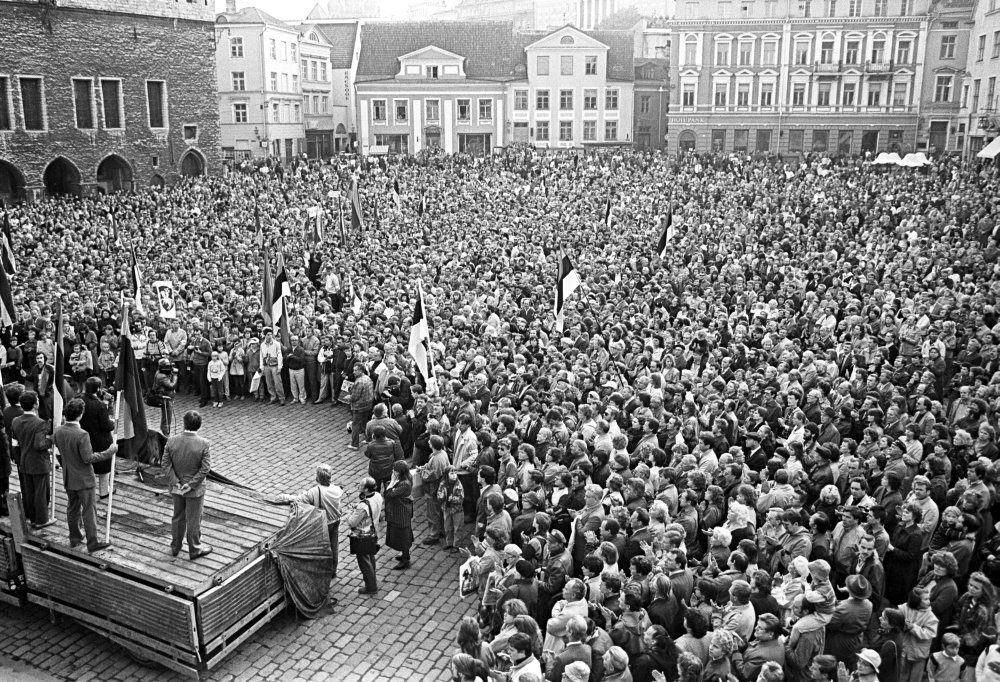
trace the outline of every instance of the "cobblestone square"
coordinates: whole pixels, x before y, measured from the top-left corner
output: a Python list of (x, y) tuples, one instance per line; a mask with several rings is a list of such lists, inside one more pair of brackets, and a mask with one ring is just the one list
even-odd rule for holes
[[(354, 557), (349, 554), (346, 529), (342, 527), (339, 575), (330, 593), (338, 602), (329, 615), (308, 621), (289, 610), (259, 631), (202, 679), (223, 682), (257, 680), (326, 680), (365, 681), (401, 679), (448, 680), (447, 662), (460, 618), (472, 612), (472, 603), (459, 601), (455, 594), (458, 556), (419, 544), (425, 533), (422, 504), (417, 501), (414, 522), (416, 542), (412, 551), (413, 567), (406, 571), (390, 571), (392, 550), (383, 547), (379, 555), (379, 593), (373, 598), (356, 593), (362, 582)], [(325, 461), (334, 468), (334, 482), (345, 489), (345, 502), (354, 498), (359, 478), (368, 472), (364, 453), (347, 449), (349, 412), (344, 405), (292, 405), (281, 407), (251, 402), (230, 402), (222, 409), (203, 408), (204, 425), (200, 432), (212, 441), (213, 469), (268, 496), (298, 491), (312, 485), (316, 462)], [(0, 604), (0, 680), (38, 679), (124, 681), (164, 681), (185, 679), (170, 670), (140, 666), (111, 642), (59, 614), (54, 624), (46, 610), (33, 604), (20, 609)], [(185, 395), (177, 400), (177, 417), (197, 404)], [(7, 668), (11, 660), (19, 667)]]

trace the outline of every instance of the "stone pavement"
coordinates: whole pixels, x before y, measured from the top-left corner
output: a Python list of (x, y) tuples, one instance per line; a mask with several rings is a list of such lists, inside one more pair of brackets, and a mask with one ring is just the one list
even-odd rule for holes
[[(463, 602), (456, 598), (458, 555), (419, 545), (426, 532), (422, 504), (418, 502), (414, 520), (416, 543), (411, 553), (413, 566), (407, 571), (391, 571), (393, 551), (383, 547), (378, 556), (379, 593), (374, 597), (356, 594), (362, 583), (355, 559), (349, 554), (346, 530), (342, 528), (339, 577), (330, 594), (340, 601), (330, 615), (311, 621), (286, 612), (258, 632), (202, 679), (224, 682), (251, 680), (450, 680), (447, 662), (455, 649), (454, 638), (460, 618), (475, 613), (470, 597)], [(345, 499), (354, 499), (359, 479), (368, 471), (363, 452), (347, 450), (349, 413), (345, 406), (264, 405), (251, 402), (233, 402), (220, 409), (204, 408), (202, 434), (212, 441), (213, 469), (264, 494), (299, 491), (313, 484), (316, 462), (325, 461), (334, 468), (334, 481), (345, 489)], [(47, 679), (117, 681), (163, 681), (184, 679), (171, 671), (139, 665), (108, 640), (59, 614), (54, 625), (47, 611), (32, 604), (20, 609), (0, 604), (0, 681)], [(177, 401), (177, 422), (184, 411), (197, 405), (184, 396)]]

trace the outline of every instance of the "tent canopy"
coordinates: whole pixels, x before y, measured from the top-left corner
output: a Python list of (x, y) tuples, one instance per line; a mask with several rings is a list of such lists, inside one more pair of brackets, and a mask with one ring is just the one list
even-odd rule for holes
[(981, 150), (977, 154), (977, 158), (995, 159), (1000, 152), (1000, 136), (995, 138)]

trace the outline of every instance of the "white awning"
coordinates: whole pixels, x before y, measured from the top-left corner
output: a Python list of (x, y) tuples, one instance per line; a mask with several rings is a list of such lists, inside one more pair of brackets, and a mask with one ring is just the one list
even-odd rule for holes
[(1000, 152), (1000, 136), (995, 138), (981, 150), (977, 153), (977, 157), (980, 158), (994, 159)]

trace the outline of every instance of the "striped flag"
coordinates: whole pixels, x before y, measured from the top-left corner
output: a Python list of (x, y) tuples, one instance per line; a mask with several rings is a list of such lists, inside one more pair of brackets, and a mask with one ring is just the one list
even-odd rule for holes
[(659, 234), (656, 251), (661, 260), (665, 258), (668, 244), (674, 240), (676, 233), (673, 223), (672, 209), (671, 207), (665, 219), (661, 218), (662, 223), (662, 227)]
[(118, 222), (113, 211), (108, 212), (111, 230), (111, 243), (115, 245), (121, 246), (121, 240)]
[(321, 204), (307, 209), (307, 220), (310, 228), (306, 236), (306, 241), (314, 245), (320, 243), (325, 239), (324, 214)]
[(269, 259), (266, 247), (263, 250), (263, 265), (262, 269), (263, 273), (262, 279), (261, 300), (261, 314), (266, 325), (272, 324), (273, 283)]
[(611, 227), (613, 221), (613, 217), (612, 202), (609, 196), (606, 201), (604, 221), (608, 227)]
[(363, 308), (363, 301), (357, 293), (354, 286), (352, 278), (349, 278), (350, 297), (352, 302), (352, 311), (355, 316), (360, 315)]
[(63, 411), (66, 400), (64, 375), (65, 371), (65, 349), (64, 335), (65, 322), (62, 301), (56, 303), (56, 328), (54, 342), (54, 357), (52, 361), (54, 370), (53, 387), (53, 409), (52, 426), (53, 430), (63, 423)]
[(560, 254), (555, 294), (555, 305), (556, 329), (560, 334), (563, 330), (565, 302), (581, 284), (580, 276), (565, 253)]
[(364, 227), (363, 212), (358, 187), (357, 179), (354, 179), (352, 185), (349, 198), (351, 205), (351, 230), (363, 231)]
[(131, 440), (129, 451), (133, 460), (142, 461), (144, 452), (147, 447), (147, 438), (148, 428), (145, 415), (139, 371), (131, 342), (127, 308), (123, 309), (119, 358), (115, 379), (115, 389), (118, 395), (120, 420), (118, 426), (117, 439), (122, 440)]
[(140, 313), (145, 315), (145, 311), (142, 302), (142, 278), (135, 252), (134, 245), (131, 243), (129, 248), (130, 254), (130, 286), (133, 300), (135, 304), (135, 309)]
[(14, 255), (12, 233), (9, 214), (5, 205), (0, 198), (0, 208), (4, 213), (4, 219), (2, 227), (2, 250), (0, 253), (0, 258), (2, 258), (2, 267), (8, 275), (13, 275), (17, 273), (16, 261)]
[(259, 250), (264, 249), (264, 234), (260, 217), (259, 206), (255, 203), (254, 209), (256, 226), (255, 241)]
[(283, 253), (279, 250), (276, 272), (272, 291), (271, 324), (278, 327), (282, 344), (286, 346), (289, 344), (289, 323), (287, 307), (291, 300), (291, 294), (284, 261)]
[(398, 179), (394, 179), (391, 192), (392, 198), (398, 210), (402, 210), (402, 198)]
[(5, 269), (0, 266), (0, 327), (4, 328), (13, 326), (16, 321), (16, 316), (10, 280)]
[(408, 352), (413, 359), (419, 372), (423, 377), (430, 393), (434, 383), (434, 378), (431, 372), (433, 362), (430, 347), (430, 338), (424, 304), (421, 281), (417, 281), (417, 298), (412, 317), (410, 337), (408, 347)]
[(426, 196), (422, 190), (420, 197), (420, 202), (418, 208), (418, 215), (422, 217), (426, 213), (427, 209), (427, 203)]

